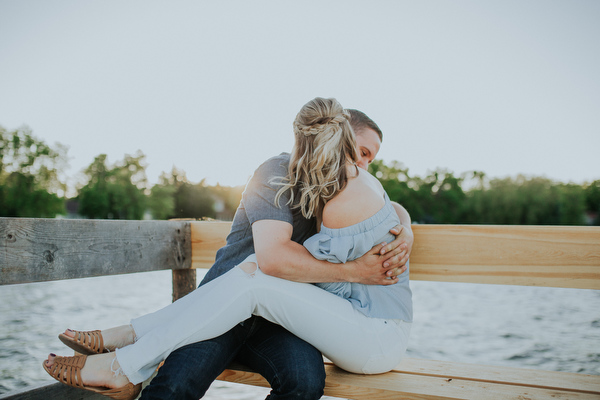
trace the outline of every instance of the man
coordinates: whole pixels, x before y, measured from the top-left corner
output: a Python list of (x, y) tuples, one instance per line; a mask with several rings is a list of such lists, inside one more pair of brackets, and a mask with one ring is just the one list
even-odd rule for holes
[[(246, 187), (234, 219), (226, 245), (217, 252), (216, 261), (205, 277), (201, 285), (224, 273), (242, 261), (251, 253), (255, 253), (263, 272), (280, 278), (302, 282), (353, 282), (382, 285), (395, 283), (398, 275), (405, 271), (413, 239), (408, 212), (398, 204), (394, 204), (402, 224), (395, 228), (398, 238), (390, 244), (377, 246), (361, 258), (344, 264), (335, 264), (316, 260), (301, 244), (316, 231), (316, 220), (303, 218), (299, 211), (290, 209), (283, 201), (280, 207), (275, 206), (274, 197), (278, 188), (271, 183), (271, 178), (286, 175), (289, 155), (282, 154), (267, 161), (258, 168)], [(199, 399), (222, 371), (234, 360), (246, 365), (264, 376), (272, 387), (268, 400), (317, 399), (323, 395), (325, 375), (322, 356), (318, 350), (279, 326), (259, 317), (252, 317), (223, 335), (211, 340), (192, 344), (176, 350), (167, 359), (152, 382), (142, 393), (142, 399)], [(382, 133), (375, 123), (364, 114), (356, 110), (351, 110), (351, 124), (356, 134), (360, 167), (366, 169), (377, 153), (381, 144)]]

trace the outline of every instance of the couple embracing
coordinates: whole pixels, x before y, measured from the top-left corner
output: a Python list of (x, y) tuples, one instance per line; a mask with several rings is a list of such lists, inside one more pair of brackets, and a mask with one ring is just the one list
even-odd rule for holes
[(401, 205), (390, 201), (381, 184), (365, 170), (380, 149), (382, 134), (378, 126), (361, 111), (344, 109), (335, 99), (315, 98), (302, 107), (293, 124), (295, 142), (291, 154), (283, 153), (266, 161), (255, 172), (245, 188), (225, 246), (217, 252), (215, 262), (196, 291), (158, 311), (132, 320), (131, 324), (100, 331), (66, 331), (58, 336), (62, 342), (83, 355), (62, 358), (51, 353), (42, 366), (54, 378), (66, 384), (99, 393), (114, 399), (133, 399), (139, 395), (142, 382), (150, 377), (164, 359), (164, 365), (142, 394), (141, 399), (197, 399), (202, 397), (215, 378), (234, 360), (246, 365), (264, 376), (272, 387), (268, 400), (317, 399), (323, 395), (325, 376), (322, 354), (344, 370), (361, 374), (374, 374), (389, 371), (397, 365), (406, 351), (412, 320), (412, 304), (407, 265), (413, 241), (409, 214)]

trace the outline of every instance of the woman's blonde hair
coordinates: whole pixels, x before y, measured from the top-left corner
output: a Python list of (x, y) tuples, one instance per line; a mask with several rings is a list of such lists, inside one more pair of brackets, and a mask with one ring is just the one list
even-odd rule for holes
[(357, 157), (355, 136), (349, 121), (350, 115), (335, 98), (326, 99), (317, 97), (304, 105), (297, 115), (293, 125), (295, 141), (290, 160), (288, 173), (286, 177), (280, 177), (277, 183), (282, 186), (276, 194), (275, 201), (278, 205), (282, 195), (289, 191), (289, 203), (292, 208), (299, 208), (306, 219), (315, 216), (320, 217), (325, 204), (347, 185), (346, 162), (356, 163)]

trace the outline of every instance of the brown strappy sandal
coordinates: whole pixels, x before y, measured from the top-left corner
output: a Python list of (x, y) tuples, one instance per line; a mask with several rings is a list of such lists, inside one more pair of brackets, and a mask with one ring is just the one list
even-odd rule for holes
[(116, 400), (133, 400), (138, 396), (142, 388), (142, 384), (133, 385), (131, 382), (120, 388), (114, 389), (99, 387), (84, 386), (81, 377), (81, 370), (86, 363), (87, 355), (79, 355), (71, 357), (55, 357), (52, 366), (48, 367), (45, 360), (42, 367), (54, 378), (60, 382), (70, 386), (100, 394)]
[(102, 334), (100, 330), (96, 330), (92, 331), (73, 331), (76, 335), (73, 337), (68, 336), (63, 333), (59, 334), (59, 339), (67, 346), (81, 354), (88, 355), (108, 353), (108, 349), (104, 347)]

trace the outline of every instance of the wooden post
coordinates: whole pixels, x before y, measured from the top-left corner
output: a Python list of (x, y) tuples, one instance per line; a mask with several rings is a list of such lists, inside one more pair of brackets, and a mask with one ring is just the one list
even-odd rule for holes
[(197, 287), (196, 280), (196, 269), (192, 268), (191, 258), (191, 251), (192, 235), (190, 227), (190, 220), (184, 219), (173, 219), (169, 221), (177, 221), (185, 223), (185, 230), (183, 233), (184, 237), (183, 241), (186, 250), (184, 254), (185, 262), (185, 268), (172, 270), (172, 303), (193, 291)]
[(186, 295), (192, 291), (196, 288), (196, 269), (182, 269), (178, 270), (172, 270), (172, 281), (173, 289), (172, 300), (173, 302)]

